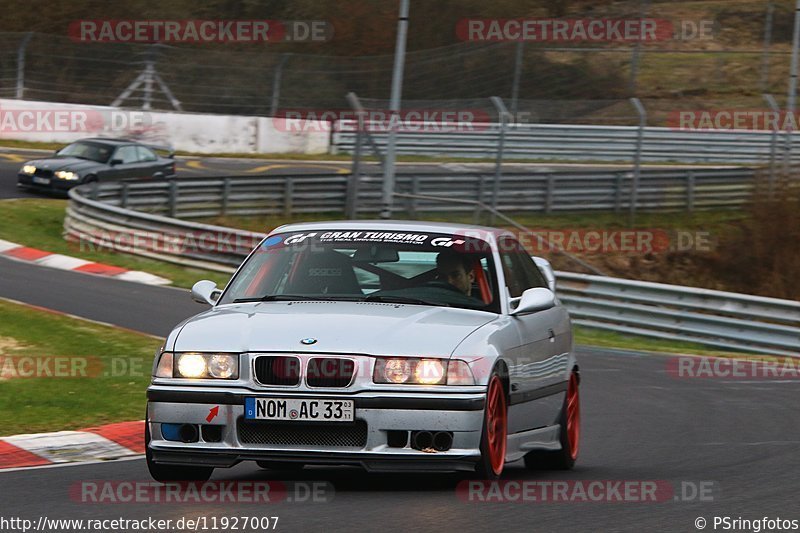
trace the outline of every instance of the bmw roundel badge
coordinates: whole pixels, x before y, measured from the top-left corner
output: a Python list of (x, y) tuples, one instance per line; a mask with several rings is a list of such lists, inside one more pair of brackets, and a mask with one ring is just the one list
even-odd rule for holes
[(313, 338), (305, 338), (300, 341), (303, 345), (312, 345), (316, 343), (317, 341), (317, 339)]

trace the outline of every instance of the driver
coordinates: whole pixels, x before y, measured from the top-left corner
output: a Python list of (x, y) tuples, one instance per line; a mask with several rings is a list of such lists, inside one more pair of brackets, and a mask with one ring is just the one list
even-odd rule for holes
[(467, 255), (450, 251), (445, 251), (438, 254), (436, 261), (439, 278), (453, 286), (466, 296), (472, 296), (472, 285), (475, 279), (475, 275), (472, 266), (472, 259)]

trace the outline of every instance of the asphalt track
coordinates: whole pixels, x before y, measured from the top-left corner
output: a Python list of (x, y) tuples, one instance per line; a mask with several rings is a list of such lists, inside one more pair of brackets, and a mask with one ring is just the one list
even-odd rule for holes
[[(307, 175), (322, 174), (349, 173), (351, 166), (350, 161), (309, 161), (271, 160), (248, 158), (183, 157), (177, 156), (177, 179), (194, 179), (208, 177), (231, 176), (299, 174)], [(42, 194), (16, 189), (17, 173), (24, 162), (33, 159), (46, 157), (51, 153), (39, 150), (19, 150), (0, 147), (0, 199), (34, 197)], [(493, 163), (398, 163), (398, 172), (425, 172), (494, 170)], [(557, 169), (576, 168), (588, 169), (595, 168), (630, 168), (617, 165), (523, 164), (507, 164), (504, 168), (524, 169), (538, 173), (550, 172)], [(362, 165), (363, 172), (380, 172), (379, 164), (366, 162)]]
[[(517, 481), (594, 480), (663, 481), (675, 487), (675, 496), (656, 502), (465, 503), (455, 491), (463, 475), (378, 475), (347, 468), (307, 468), (299, 473), (265, 471), (246, 463), (229, 470), (217, 470), (213, 479), (328, 483), (327, 501), (261, 504), (155, 503), (102, 504), (81, 502), (73, 490), (84, 481), (150, 481), (143, 459), (0, 472), (0, 516), (28, 518), (134, 519), (227, 516), (280, 516), (277, 531), (697, 531), (695, 521), (699, 516), (709, 521), (706, 530), (713, 531), (713, 517), (800, 519), (796, 497), (800, 484), (796, 463), (800, 446), (800, 412), (797, 408), (800, 381), (732, 381), (677, 378), (667, 372), (667, 357), (580, 348), (583, 433), (578, 466), (571, 472), (527, 471), (519, 464), (509, 465), (504, 479)], [(203, 309), (190, 301), (187, 291), (140, 285), (14, 262), (0, 257), (0, 295), (163, 336), (176, 321)], [(692, 486), (708, 489), (700, 501)]]

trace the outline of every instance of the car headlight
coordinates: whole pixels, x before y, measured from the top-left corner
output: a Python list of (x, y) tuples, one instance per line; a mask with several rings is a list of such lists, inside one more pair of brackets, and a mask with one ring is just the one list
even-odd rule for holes
[(33, 165), (27, 164), (22, 167), (22, 172), (26, 174), (33, 175), (36, 171), (36, 167)]
[(160, 358), (155, 377), (169, 377), (199, 379), (238, 379), (239, 357), (235, 354), (223, 354), (188, 352), (174, 354), (170, 352), (164, 352)]
[(65, 180), (70, 180), (70, 181), (79, 179), (79, 175), (76, 173), (68, 171), (58, 171), (54, 173), (57, 178)]
[(466, 362), (459, 360), (447, 360), (427, 358), (378, 358), (376, 362), (373, 374), (373, 381), (377, 383), (400, 384), (435, 385), (474, 385), (475, 381), (471, 370)]

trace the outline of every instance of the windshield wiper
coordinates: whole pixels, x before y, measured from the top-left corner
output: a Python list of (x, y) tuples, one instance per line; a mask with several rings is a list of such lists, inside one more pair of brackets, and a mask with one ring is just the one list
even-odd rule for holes
[(234, 299), (232, 303), (264, 302), (275, 301), (361, 301), (361, 298), (357, 297), (313, 296), (296, 295), (274, 294), (260, 297), (242, 298)]
[(259, 297), (238, 298), (233, 300), (233, 303), (265, 302), (272, 301), (287, 301), (310, 300), (315, 300), (320, 298), (295, 295), (272, 294), (274, 295), (267, 295)]
[(450, 305), (446, 303), (428, 301), (423, 299), (410, 297), (389, 295), (370, 295), (364, 298), (364, 301), (369, 302), (394, 303), (403, 304), (425, 305), (432, 306), (437, 306), (450, 307)]

